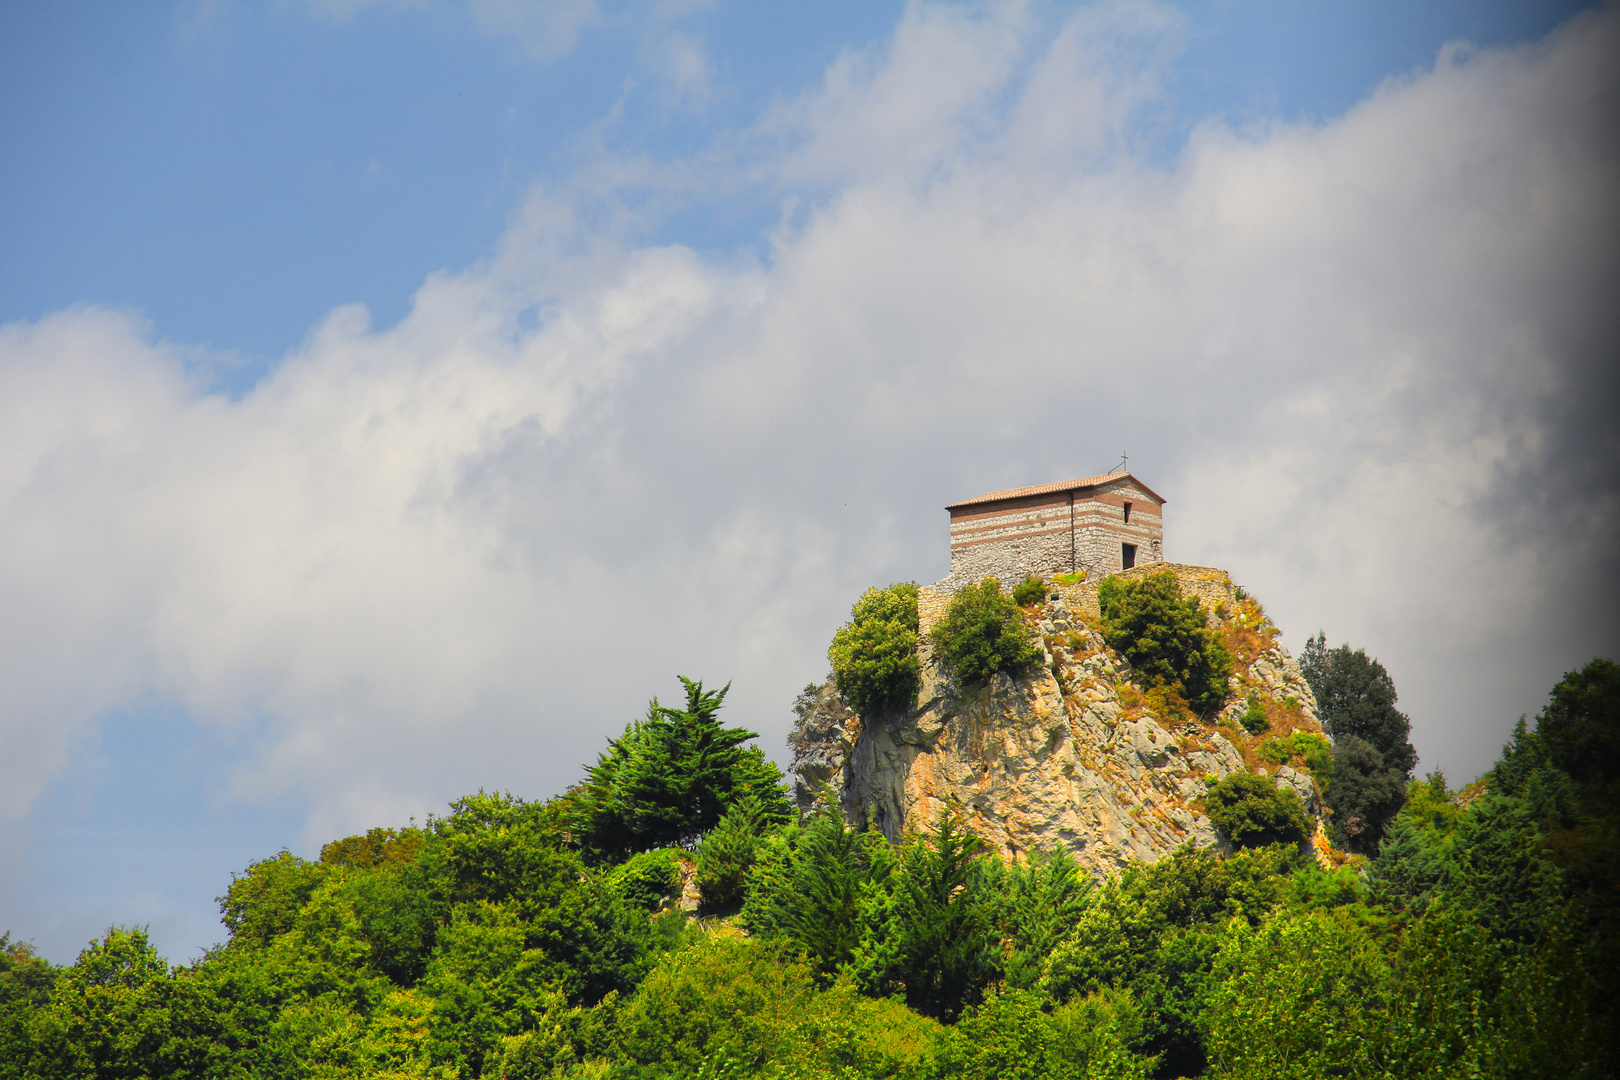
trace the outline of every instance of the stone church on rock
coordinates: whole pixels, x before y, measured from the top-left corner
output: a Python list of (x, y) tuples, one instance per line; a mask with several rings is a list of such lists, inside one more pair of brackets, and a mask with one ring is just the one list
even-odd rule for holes
[(1165, 501), (1128, 471), (989, 493), (946, 506), (950, 515), (951, 571), (934, 589), (949, 592), (992, 575), (1008, 588), (1032, 573), (1039, 577), (1084, 571), (1089, 580), (1136, 566), (1164, 561), (1162, 511)]

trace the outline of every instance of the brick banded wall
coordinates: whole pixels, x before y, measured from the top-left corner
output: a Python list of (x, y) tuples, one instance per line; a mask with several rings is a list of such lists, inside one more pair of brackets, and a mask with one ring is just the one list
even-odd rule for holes
[[(1123, 569), (1123, 544), (1135, 545), (1137, 566), (1163, 562), (1162, 509), (1158, 500), (1127, 476), (1075, 491), (1048, 492), (955, 507), (951, 511), (951, 572), (934, 587), (950, 592), (993, 575), (1007, 588), (1031, 574), (1041, 577), (1082, 570), (1094, 579)], [(1125, 505), (1130, 504), (1129, 522), (1125, 520)]]

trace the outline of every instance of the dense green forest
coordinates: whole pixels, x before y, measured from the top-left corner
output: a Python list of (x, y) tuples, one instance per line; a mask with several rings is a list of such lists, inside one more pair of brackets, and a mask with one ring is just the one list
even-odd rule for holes
[(1003, 865), (949, 812), (893, 845), (824, 806), (801, 821), (790, 812), (778, 774), (743, 731), (720, 722), (724, 693), (687, 681), (681, 708), (654, 703), (567, 794), (543, 803), (479, 791), (419, 829), (379, 829), (328, 844), (313, 863), (282, 851), (234, 876), (219, 903), (228, 940), (192, 964), (171, 968), (138, 928), (111, 928), (71, 965), (56, 968), (10, 937), (0, 938), (0, 1075), (20, 1077), (1041, 1078), (1094, 1077), (1605, 1077), (1620, 1074), (1617, 800), (1620, 795), (1620, 668), (1598, 659), (1561, 680), (1532, 727), (1522, 722), (1490, 772), (1459, 792), (1437, 774), (1405, 784), (1388, 814), (1390, 769), (1403, 776), (1404, 728), (1376, 743), (1390, 704), (1355, 694), (1337, 741), (1365, 760), (1345, 762), (1374, 823), (1351, 837), (1367, 854), (1329, 873), (1292, 834), (1230, 825), (1231, 856), (1188, 849), (1097, 886), (1062, 853)]

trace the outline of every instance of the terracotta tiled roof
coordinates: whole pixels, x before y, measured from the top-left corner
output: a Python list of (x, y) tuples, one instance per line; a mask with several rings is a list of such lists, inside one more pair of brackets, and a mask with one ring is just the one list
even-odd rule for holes
[(1128, 478), (1162, 505), (1166, 501), (1127, 471), (1122, 471), (1108, 474), (1055, 483), (1025, 487), (994, 492), (948, 505), (945, 509), (950, 510), (987, 503), (1031, 496), (1055, 493), (1098, 486), (1106, 482)]

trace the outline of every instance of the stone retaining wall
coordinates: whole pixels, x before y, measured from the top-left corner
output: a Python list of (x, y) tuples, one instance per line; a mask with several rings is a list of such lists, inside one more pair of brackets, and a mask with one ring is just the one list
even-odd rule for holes
[[(1226, 571), (1216, 568), (1164, 562), (1157, 562), (1070, 585), (1062, 585), (1049, 581), (1049, 589), (1059, 594), (1071, 610), (1089, 617), (1100, 615), (1096, 591), (1106, 577), (1133, 579), (1169, 570), (1176, 575), (1183, 594), (1196, 597), (1203, 608), (1212, 613), (1222, 604), (1235, 605), (1238, 588), (1231, 580)], [(919, 587), (918, 603), (920, 631), (925, 635), (933, 624), (943, 617), (955, 592), (968, 582), (954, 583), (948, 578), (929, 586)], [(1004, 590), (1009, 590), (1020, 581), (1020, 577), (1012, 581), (1000, 579)]]

